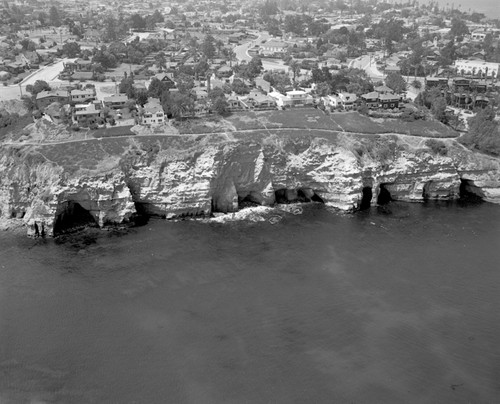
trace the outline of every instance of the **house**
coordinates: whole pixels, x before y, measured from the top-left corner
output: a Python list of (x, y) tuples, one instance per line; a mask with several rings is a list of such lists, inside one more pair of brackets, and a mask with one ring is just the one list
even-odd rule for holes
[(79, 58), (72, 62), (68, 62), (64, 63), (64, 69), (70, 72), (79, 71), (91, 71), (92, 69), (92, 63), (90, 60), (86, 60), (81, 58)]
[(471, 33), (471, 39), (474, 41), (484, 41), (485, 37), (487, 36), (487, 32), (486, 32), (482, 30), (476, 30)]
[(289, 91), (284, 95), (278, 92), (274, 91), (269, 93), (268, 96), (272, 97), (276, 101), (276, 105), (281, 108), (292, 107), (304, 106), (311, 105), (315, 102), (312, 96), (306, 92), (301, 90), (292, 90), (294, 91)]
[(447, 78), (433, 77), (428, 77), (430, 78), (426, 78), (425, 83), (426, 90), (427, 89), (435, 87), (443, 89), (447, 89), (448, 87), (448, 80)]
[(379, 97), (379, 107), (383, 109), (388, 109), (399, 108), (400, 97), (394, 94), (380, 94)]
[(474, 103), (474, 107), (477, 108), (484, 108), (489, 105), (489, 100), (486, 96), (482, 95), (477, 95), (475, 98)]
[(381, 94), (394, 93), (394, 91), (390, 88), (385, 85), (382, 85), (375, 88), (374, 89), (375, 92), (377, 92)]
[(325, 108), (331, 111), (332, 110), (337, 108), (341, 106), (341, 102), (340, 98), (336, 95), (332, 94), (334, 95), (330, 95), (323, 97), (321, 99)]
[(361, 95), (361, 99), (365, 102), (367, 107), (370, 108), (377, 108), (379, 105), (379, 97), (380, 93), (376, 91), (374, 91), (369, 93)]
[(75, 103), (79, 102), (77, 103), (92, 101), (95, 99), (95, 95), (93, 90), (91, 89), (85, 89), (83, 90), (75, 89), (70, 91), (70, 98), (71, 102)]
[(311, 105), (315, 102), (314, 101), (313, 97), (308, 93), (302, 90), (292, 90), (294, 91), (290, 91), (286, 92), (286, 96), (290, 98), (291, 102), (291, 106), (302, 106)]
[(453, 85), (454, 89), (458, 92), (463, 91), (468, 91), (470, 86), (470, 80), (465, 78), (459, 77), (457, 77), (453, 79)]
[(57, 91), (43, 91), (37, 94), (36, 99), (36, 104), (39, 109), (43, 109), (54, 102), (59, 102), (57, 103), (64, 104), (69, 103), (70, 97), (68, 91), (55, 90)]
[(385, 66), (384, 72), (385, 74), (396, 73), (400, 73), (400, 69), (399, 66), (387, 66), (386, 68)]
[(129, 99), (127, 95), (123, 94), (116, 94), (106, 97), (104, 97), (103, 100), (105, 106), (114, 109), (120, 109), (126, 106), (126, 102), (127, 103)]
[(229, 109), (233, 109), (232, 110), (241, 108), (240, 107), (240, 100), (235, 96), (231, 95), (225, 98), (228, 104)]
[(342, 107), (347, 110), (353, 109), (355, 104), (358, 99), (356, 95), (356, 94), (344, 92), (342, 92), (338, 94), (338, 95)]
[(57, 102), (54, 102), (47, 106), (44, 111), (44, 114), (49, 116), (54, 123), (59, 123), (62, 119), (64, 116), (61, 104)]
[(227, 79), (233, 75), (233, 72), (231, 67), (227, 65), (223, 65), (217, 70), (216, 74), (218, 78), (223, 79)]
[(281, 55), (286, 52), (286, 50), (288, 46), (288, 44), (282, 41), (272, 40), (270, 40), (260, 45), (260, 53), (264, 56), (277, 56)]
[(84, 33), (83, 37), (86, 41), (91, 42), (99, 42), (102, 35), (101, 36), (101, 32), (95, 29), (87, 29)]
[(175, 87), (177, 85), (175, 85), (173, 73), (159, 73), (154, 76), (154, 77), (161, 81), (163, 83), (165, 83), (167, 88), (170, 89)]
[(253, 91), (247, 95), (239, 98), (241, 99), (247, 107), (258, 108), (272, 108), (276, 107), (277, 103), (276, 99), (270, 96), (257, 91)]
[(86, 105), (79, 105), (75, 110), (73, 116), (74, 121), (80, 126), (85, 127), (95, 124), (97, 124), (101, 115), (102, 111), (100, 102), (96, 101), (98, 102), (93, 102)]
[(163, 108), (159, 100), (155, 98), (150, 98), (147, 102), (142, 109), (142, 117), (141, 124), (149, 126), (155, 126), (162, 125), (166, 119)]

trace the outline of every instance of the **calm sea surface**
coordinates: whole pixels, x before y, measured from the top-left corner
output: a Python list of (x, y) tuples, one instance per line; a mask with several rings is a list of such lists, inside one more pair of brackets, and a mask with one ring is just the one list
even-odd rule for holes
[(123, 233), (90, 231), (64, 240), (36, 240), (0, 234), (0, 403), (451, 403), (499, 403), (500, 392), (500, 207), (488, 204), (474, 205), (394, 204), (389, 213), (373, 210), (352, 215), (334, 214), (319, 206), (311, 206), (300, 216), (287, 215), (279, 224), (254, 223), (213, 224), (189, 221), (174, 223), (157, 220)]

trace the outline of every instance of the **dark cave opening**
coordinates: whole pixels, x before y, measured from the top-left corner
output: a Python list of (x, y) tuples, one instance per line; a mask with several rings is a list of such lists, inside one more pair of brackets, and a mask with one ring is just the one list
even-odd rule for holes
[(390, 193), (387, 189), (385, 184), (380, 184), (379, 189), (379, 193), (377, 199), (377, 204), (380, 205), (385, 205), (389, 203), (393, 200)]
[(302, 203), (308, 203), (315, 202), (324, 203), (324, 200), (311, 188), (305, 188), (289, 189), (283, 188), (275, 191), (275, 199), (277, 204)]
[(85, 227), (98, 227), (98, 225), (90, 212), (82, 207), (79, 203), (72, 201), (64, 202), (56, 217), (54, 225), (54, 235), (60, 234)]
[(484, 197), (484, 193), (480, 188), (475, 185), (474, 181), (466, 179), (460, 179), (459, 197), (461, 201), (472, 202), (482, 202)]
[(431, 196), (431, 193), (430, 193), (433, 182), (432, 180), (425, 183), (422, 192), (422, 197), (424, 200), (425, 201), (429, 200)]
[(261, 206), (262, 204), (262, 197), (259, 196), (258, 193), (253, 192), (249, 192), (245, 194), (242, 194), (238, 193), (238, 209), (241, 209), (249, 207)]
[(368, 186), (362, 188), (362, 198), (359, 207), (360, 210), (366, 210), (370, 208), (373, 195), (372, 188)]

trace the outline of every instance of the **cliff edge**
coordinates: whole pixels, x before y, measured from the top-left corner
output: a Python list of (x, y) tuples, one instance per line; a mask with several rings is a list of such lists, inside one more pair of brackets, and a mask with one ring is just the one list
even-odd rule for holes
[(271, 205), (275, 203), (319, 201), (341, 210), (350, 211), (390, 200), (411, 201), (458, 199), (461, 193), (472, 193), (487, 201), (500, 204), (500, 160), (468, 150), (453, 139), (442, 139), (431, 144), (428, 138), (396, 134), (357, 134), (338, 131), (304, 130), (289, 131), (272, 130), (262, 131), (228, 131), (221, 133), (195, 135), (145, 136), (93, 139), (52, 143), (10, 143), (0, 147), (0, 217), (21, 220), (27, 227), (29, 235), (55, 235), (77, 226), (93, 225), (101, 227), (128, 222), (137, 214), (158, 215), (166, 218), (209, 215), (213, 212), (234, 212), (246, 204)]

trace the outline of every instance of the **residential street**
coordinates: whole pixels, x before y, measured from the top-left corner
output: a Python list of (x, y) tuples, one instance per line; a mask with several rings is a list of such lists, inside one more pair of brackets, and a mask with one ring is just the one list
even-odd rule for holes
[(76, 60), (73, 58), (65, 58), (50, 65), (45, 66), (25, 78), (21, 83), (0, 88), (0, 100), (19, 99), (21, 98), (21, 90), (23, 95), (27, 92), (25, 89), (27, 85), (33, 85), (38, 80), (43, 80), (50, 84), (57, 83), (63, 83), (57, 78), (64, 68), (64, 63)]
[(361, 69), (365, 71), (369, 77), (373, 80), (383, 80), (385, 76), (383, 73), (378, 70), (374, 59), (369, 55), (365, 55), (353, 60), (349, 63), (349, 67)]

